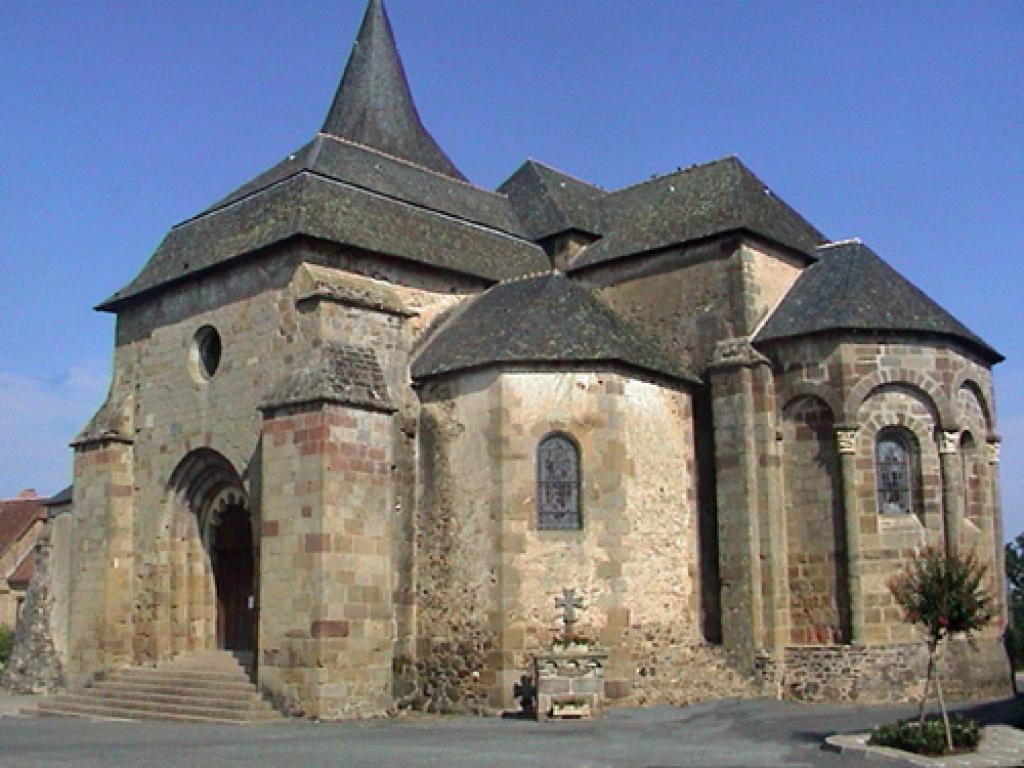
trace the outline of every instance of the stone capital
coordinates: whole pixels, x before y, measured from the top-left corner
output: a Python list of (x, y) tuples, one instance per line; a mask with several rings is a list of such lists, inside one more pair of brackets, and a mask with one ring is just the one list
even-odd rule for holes
[(849, 455), (856, 453), (856, 441), (859, 430), (857, 427), (837, 427), (835, 430), (836, 443), (839, 454), (845, 454)]
[(986, 444), (986, 459), (989, 464), (998, 464), (1000, 460), (1001, 441), (997, 439), (990, 439)]
[(945, 455), (949, 455), (958, 453), (960, 440), (960, 435), (959, 431), (944, 430), (939, 433), (939, 453)]

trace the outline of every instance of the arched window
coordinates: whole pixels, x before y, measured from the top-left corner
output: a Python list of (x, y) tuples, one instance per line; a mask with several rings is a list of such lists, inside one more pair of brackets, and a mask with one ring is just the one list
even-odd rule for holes
[(580, 460), (578, 447), (568, 436), (556, 433), (544, 438), (539, 445), (537, 453), (537, 526), (539, 530), (582, 530), (582, 517), (580, 505)]
[(910, 514), (914, 511), (916, 486), (917, 466), (916, 441), (908, 430), (900, 428), (891, 428), (880, 431), (876, 441), (876, 481), (879, 513), (890, 515)]

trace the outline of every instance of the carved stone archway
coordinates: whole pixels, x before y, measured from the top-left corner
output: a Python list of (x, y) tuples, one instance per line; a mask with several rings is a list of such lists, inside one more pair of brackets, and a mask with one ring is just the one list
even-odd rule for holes
[(254, 654), (258, 611), (258, 540), (246, 490), (238, 473), (225, 457), (211, 449), (200, 449), (187, 454), (172, 475), (170, 486), (173, 508), (172, 518), (171, 619), (175, 651), (215, 647), (228, 649), (238, 653)]

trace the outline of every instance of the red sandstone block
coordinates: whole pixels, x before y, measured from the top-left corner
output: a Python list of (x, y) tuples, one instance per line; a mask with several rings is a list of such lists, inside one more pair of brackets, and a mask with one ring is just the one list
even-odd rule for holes
[(321, 553), (330, 551), (330, 534), (306, 534), (304, 538), (304, 546), (303, 551), (306, 553)]
[(261, 534), (265, 537), (273, 537), (279, 534), (279, 521), (263, 521), (261, 528)]
[(311, 636), (318, 639), (329, 638), (343, 638), (349, 636), (349, 625), (347, 621), (339, 620), (332, 621), (324, 620), (319, 620), (311, 622)]

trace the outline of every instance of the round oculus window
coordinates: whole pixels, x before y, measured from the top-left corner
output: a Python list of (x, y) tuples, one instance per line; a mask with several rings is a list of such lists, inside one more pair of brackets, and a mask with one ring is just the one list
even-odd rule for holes
[(216, 329), (211, 326), (204, 326), (198, 330), (194, 336), (190, 355), (193, 369), (202, 380), (208, 380), (212, 378), (220, 365), (222, 352), (222, 344), (220, 336)]

